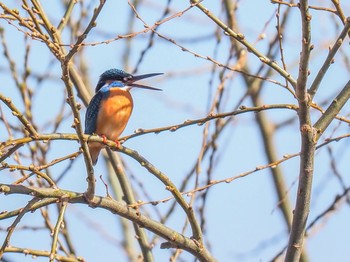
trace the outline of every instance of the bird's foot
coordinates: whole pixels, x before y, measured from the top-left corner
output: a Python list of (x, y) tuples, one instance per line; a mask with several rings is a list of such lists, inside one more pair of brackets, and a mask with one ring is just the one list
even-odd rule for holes
[(107, 142), (107, 137), (105, 135), (101, 135), (102, 139), (103, 139), (103, 143), (106, 144)]
[(115, 140), (116, 146), (116, 148), (120, 148), (121, 144), (119, 140)]
[[(103, 140), (103, 143), (107, 145), (107, 140), (108, 138), (104, 135), (100, 135)], [(120, 148), (121, 144), (119, 140), (118, 139), (114, 141), (116, 144), (116, 148)]]

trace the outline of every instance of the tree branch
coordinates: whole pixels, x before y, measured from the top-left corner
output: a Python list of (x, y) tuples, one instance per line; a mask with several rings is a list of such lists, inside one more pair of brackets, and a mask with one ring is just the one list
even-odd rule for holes
[(309, 62), (311, 50), (311, 29), (310, 24), (311, 16), (309, 13), (308, 0), (300, 0), (300, 8), (302, 24), (302, 48), (299, 65), (299, 73), (296, 88), (296, 94), (299, 105), (299, 110), (298, 112), (301, 136), (301, 150), (300, 161), (299, 180), (296, 203), (287, 251), (285, 259), (286, 262), (299, 261), (301, 256), (305, 231), (306, 224), (309, 212), (311, 196), (314, 161), (314, 156), (316, 145), (315, 135), (316, 135), (311, 123), (310, 114), (310, 98), (307, 93), (307, 82), (309, 71)]
[[(187, 237), (156, 221), (144, 215), (137, 209), (131, 208), (120, 202), (118, 202), (108, 197), (97, 196), (93, 196), (92, 201), (95, 205), (94, 208), (100, 208), (108, 210), (132, 221), (158, 235), (171, 243), (171, 246), (185, 250), (194, 255), (198, 259), (203, 262), (208, 262), (217, 261), (212, 256), (207, 249), (206, 249), (195, 240)], [(62, 198), (69, 203), (73, 203), (88, 204), (83, 194), (65, 190), (55, 189), (49, 189), (18, 185), (13, 185), (0, 183), (0, 193), (11, 194), (21, 194), (33, 196), (37, 199), (50, 200), (53, 198), (60, 202)], [(32, 212), (41, 207), (40, 202), (37, 201), (22, 212)], [(0, 213), (0, 220), (10, 217), (8, 213)], [(18, 214), (19, 211), (10, 213), (13, 215)]]

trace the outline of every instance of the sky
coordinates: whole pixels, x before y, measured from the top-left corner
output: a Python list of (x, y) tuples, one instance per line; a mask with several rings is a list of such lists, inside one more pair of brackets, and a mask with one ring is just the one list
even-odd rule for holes
[[(219, 112), (231, 112), (247, 89), (238, 72), (231, 74), (205, 58), (209, 56), (224, 64), (229, 57), (230, 40), (198, 9), (192, 8), (181, 15), (166, 22), (157, 29), (160, 34), (174, 40), (180, 47), (158, 36), (154, 37), (152, 48), (147, 49), (150, 33), (141, 33), (132, 38), (128, 65), (123, 58), (127, 49), (128, 39), (112, 40), (121, 35), (145, 30), (143, 23), (137, 19), (130, 26), (130, 17), (135, 15), (126, 1), (107, 1), (97, 21), (97, 25), (85, 40), (88, 44), (78, 52), (84, 53), (84, 61), (88, 66), (89, 80), (93, 89), (101, 73), (110, 68), (119, 68), (137, 74), (161, 72), (165, 75), (149, 79), (147, 83), (164, 91), (131, 90), (134, 101), (133, 114), (123, 135), (129, 135), (139, 128), (147, 129), (179, 124), (187, 120), (206, 117), (213, 97), (220, 82), (220, 73), (232, 78), (225, 82), (225, 94)], [(219, 261), (269, 261), (288, 243), (288, 232), (280, 212), (269, 169), (265, 169), (229, 183), (220, 184), (210, 187), (206, 201), (204, 237), (206, 246)], [(28, 84), (35, 92), (32, 101), (33, 116), (41, 133), (52, 133), (52, 121), (61, 110), (66, 95), (61, 76), (61, 68), (43, 43), (29, 39), (23, 42), (23, 33), (2, 19), (0, 25), (4, 30), (10, 53), (16, 63), (16, 70), (22, 73), (26, 43), (32, 47), (28, 60), (29, 67), (34, 76), (49, 73), (40, 84), (35, 77), (29, 77)], [(170, 132), (143, 135), (129, 140), (123, 145), (137, 151), (166, 175), (179, 187), (196, 162), (201, 150), (205, 125), (194, 125)], [(122, 245), (120, 218), (103, 209), (91, 209), (84, 205), (69, 205), (66, 213), (67, 225), (78, 255), (89, 261), (125, 261)], [(236, 116), (220, 136), (217, 142), (218, 152), (214, 157), (215, 166), (211, 179), (218, 180), (232, 177), (268, 164), (253, 112)], [(339, 173), (346, 189), (350, 182), (348, 175), (349, 163), (349, 152), (347, 138), (316, 151), (315, 172), (309, 222), (318, 217), (344, 189), (335, 174)], [(348, 203), (342, 201), (334, 212), (325, 217), (313, 228), (305, 246), (311, 261), (345, 261), (350, 255), (347, 246), (350, 240), (349, 213)], [(268, 1), (239, 0), (237, 15), (240, 30), (262, 53), (266, 53), (268, 45), (275, 33), (277, 6)], [(314, 78), (342, 26), (332, 14), (312, 9), (312, 38), (315, 45), (310, 66), (310, 82)], [(132, 182), (136, 190), (137, 198), (144, 201), (164, 199), (170, 195), (163, 185), (135, 161), (127, 156), (122, 156)], [(276, 110), (267, 112), (268, 118), (276, 124), (295, 117), (292, 123), (279, 129), (274, 139), (278, 156), (300, 152), (300, 135), (295, 113), (285, 110)], [(35, 226), (37, 230), (18, 229), (10, 240), (13, 245), (49, 251), (51, 242), (49, 232), (43, 229), (41, 212), (37, 211), (24, 217), (20, 226)], [(336, 63), (330, 68), (315, 100), (325, 108), (348, 80), (348, 63), (340, 54), (349, 54), (347, 39), (336, 59)], [(283, 41), (284, 57), (292, 75), (296, 78), (298, 71), (297, 65), (300, 49), (300, 20), (298, 8), (293, 8)], [(84, 193), (86, 187), (86, 175), (83, 158), (79, 156), (58, 183), (60, 188)], [(11, 77), (6, 59), (0, 58), (0, 93), (11, 98), (20, 110), (24, 110), (23, 103)], [(294, 97), (282, 87), (267, 81), (261, 93), (264, 104), (296, 104)], [(286, 193), (294, 206), (298, 180), (299, 158), (295, 157), (281, 164), (288, 189)], [(154, 1), (148, 0), (141, 3), (137, 8), (139, 15), (148, 25), (152, 25), (160, 19), (168, 1)], [(79, 147), (78, 143), (70, 141), (53, 141), (47, 159), (52, 160), (77, 151)], [(27, 203), (29, 197), (0, 195), (0, 211), (19, 208)], [(60, 1), (51, 1), (42, 4), (53, 24), (58, 24), (64, 11)], [(108, 181), (105, 161), (101, 156), (95, 170), (97, 181), (96, 195), (106, 195), (105, 187), (99, 176)], [(348, 125), (335, 120), (320, 141), (349, 133)], [(173, 201), (154, 206), (144, 205), (142, 211), (159, 221), (159, 214), (165, 214)], [(56, 132), (72, 133), (72, 116), (69, 107), (65, 104), (63, 108), (64, 119)], [(186, 217), (178, 207), (166, 224), (181, 232)], [(217, 1), (203, 1), (204, 5), (220, 19), (224, 19), (223, 6)], [(170, 1), (169, 16), (189, 8), (189, 1)], [(169, 251), (158, 248), (163, 241), (159, 240), (153, 250), (156, 261), (166, 261), (169, 257)], [(0, 170), (0, 183), (10, 183), (18, 178), (19, 174)], [(200, 183), (205, 183), (210, 157), (206, 155), (201, 163)], [(69, 163), (64, 162), (50, 169), (51, 175), (57, 180)], [(247, 58), (253, 72), (260, 67), (260, 60), (248, 52)], [(8, 261), (33, 261), (31, 256), (6, 254)], [(4, 230), (13, 220), (0, 220), (0, 242), (5, 236)], [(11, 124), (19, 124), (2, 102), (1, 108)], [(0, 141), (5, 141), (9, 138), (4, 124), (0, 121)], [(3, 1), (7, 5), (18, 9), (23, 13), (20, 1)], [(73, 11), (72, 22), (80, 20), (79, 3)], [(63, 41), (68, 44), (72, 43), (69, 32), (63, 31)], [(180, 261), (193, 261), (192, 256), (183, 251)], [(48, 209), (53, 222), (57, 216), (57, 210), (53, 206)], [(309, 1), (311, 5), (327, 6), (323, 1)], [(272, 74), (271, 79), (284, 83), (280, 75)], [(250, 99), (244, 99), (240, 105), (252, 106)], [(312, 119), (316, 121), (321, 114), (314, 109)], [(348, 104), (341, 112), (341, 116), (348, 116)], [(193, 177), (187, 189), (192, 190), (195, 182)], [(84, 7), (97, 4), (93, 1), (84, 3)], [(80, 112), (83, 120), (86, 110), (84, 106)], [(332, 155), (337, 167), (331, 169)], [(215, 127), (213, 122), (209, 128), (211, 135)], [(48, 261), (44, 257), (34, 261)], [(184, 235), (191, 236), (188, 228)], [(190, 52), (182, 51), (182, 47), (187, 48)], [(23, 149), (24, 155), (29, 153), (27, 149)], [(28, 158), (23, 164), (30, 165)], [(214, 36), (220, 34), (220, 41)], [(259, 40), (261, 33), (265, 38)]]

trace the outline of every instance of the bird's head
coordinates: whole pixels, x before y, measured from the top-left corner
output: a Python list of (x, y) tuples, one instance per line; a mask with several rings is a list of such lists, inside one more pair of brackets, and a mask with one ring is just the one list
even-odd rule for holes
[(163, 74), (164, 73), (154, 73), (135, 76), (132, 75), (122, 70), (118, 69), (110, 69), (106, 71), (100, 76), (100, 77), (94, 92), (97, 92), (104, 86), (113, 82), (119, 82), (120, 86), (123, 87), (130, 87), (130, 88), (134, 87), (160, 91), (162, 89), (155, 88), (150, 86), (134, 83), (137, 81), (147, 78)]

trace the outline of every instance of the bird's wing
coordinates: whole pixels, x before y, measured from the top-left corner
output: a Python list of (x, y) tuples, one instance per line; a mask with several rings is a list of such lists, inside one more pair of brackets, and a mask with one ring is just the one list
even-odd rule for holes
[(97, 92), (91, 100), (87, 108), (85, 119), (85, 134), (91, 134), (95, 133), (96, 129), (96, 126), (97, 118), (101, 101), (103, 97), (103, 93), (101, 92)]
[(115, 81), (113, 82), (105, 85), (99, 89), (99, 90), (94, 96), (91, 100), (87, 108), (85, 120), (85, 134), (91, 134), (91, 135), (95, 133), (96, 129), (97, 118), (101, 103), (102, 100), (107, 98), (112, 87), (122, 87), (126, 86), (121, 82), (119, 81)]

